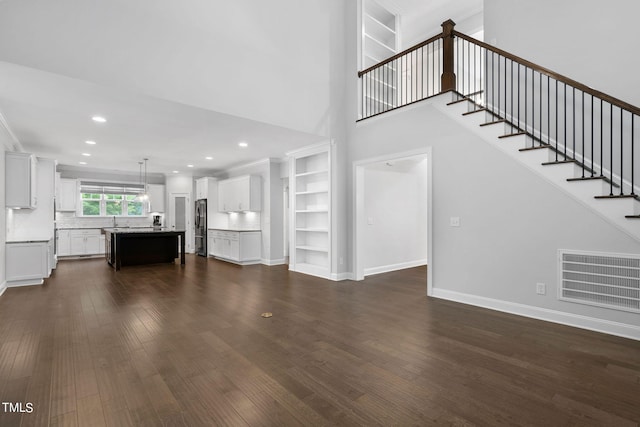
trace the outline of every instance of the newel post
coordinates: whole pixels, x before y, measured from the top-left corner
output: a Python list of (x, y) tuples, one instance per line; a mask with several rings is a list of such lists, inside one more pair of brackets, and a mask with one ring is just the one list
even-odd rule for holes
[(454, 72), (454, 38), (453, 31), (456, 23), (450, 19), (442, 23), (443, 33), (442, 35), (443, 39), (443, 72), (441, 78), (441, 91), (443, 92), (456, 89), (456, 76)]

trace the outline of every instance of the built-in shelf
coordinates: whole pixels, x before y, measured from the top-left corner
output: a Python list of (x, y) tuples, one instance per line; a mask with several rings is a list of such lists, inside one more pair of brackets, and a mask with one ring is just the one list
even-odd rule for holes
[(318, 252), (324, 252), (328, 253), (329, 251), (329, 249), (325, 247), (304, 246), (303, 246), (297, 246), (296, 249)]
[(367, 68), (380, 62), (385, 59), (394, 55), (398, 50), (398, 17), (373, 0), (363, 0), (362, 17), (362, 54), (363, 68)]
[(294, 213), (291, 224), (291, 242), (290, 247), (294, 248), (289, 255), (291, 270), (322, 277), (329, 278), (331, 274), (331, 240), (330, 169), (330, 144), (324, 144), (290, 154), (290, 176), (292, 176), (291, 208)]

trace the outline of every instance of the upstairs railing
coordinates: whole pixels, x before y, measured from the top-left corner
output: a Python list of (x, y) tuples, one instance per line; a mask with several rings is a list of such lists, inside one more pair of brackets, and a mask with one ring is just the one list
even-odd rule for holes
[(455, 31), (453, 21), (449, 20), (442, 24), (443, 32), (376, 65), (358, 73), (361, 93), (360, 119), (366, 119), (428, 98), (446, 92), (452, 92), (460, 99), (469, 99), (474, 110), (485, 110), (490, 117), (486, 123), (504, 122), (509, 130), (506, 135), (526, 134), (528, 148), (547, 147), (554, 151), (550, 163), (575, 162), (582, 171), (576, 179), (601, 179), (607, 182), (609, 197), (637, 197), (635, 166), (640, 155), (635, 148), (637, 138), (635, 124), (640, 113), (639, 108), (521, 58)]

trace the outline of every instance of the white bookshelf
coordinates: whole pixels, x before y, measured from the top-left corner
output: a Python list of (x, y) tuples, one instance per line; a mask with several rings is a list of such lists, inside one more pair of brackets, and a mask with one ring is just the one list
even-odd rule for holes
[(292, 211), (291, 234), (290, 270), (322, 277), (329, 278), (331, 273), (331, 171), (330, 144), (323, 144), (298, 151), (289, 154), (290, 158), (290, 165), (291, 207)]

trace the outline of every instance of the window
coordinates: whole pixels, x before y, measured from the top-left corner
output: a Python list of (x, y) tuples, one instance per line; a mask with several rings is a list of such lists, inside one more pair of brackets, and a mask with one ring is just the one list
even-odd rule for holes
[(143, 189), (142, 185), (133, 185), (129, 184), (125, 185), (96, 183), (82, 182), (81, 187), (82, 216), (142, 216), (146, 213), (144, 205), (142, 201), (136, 199)]

